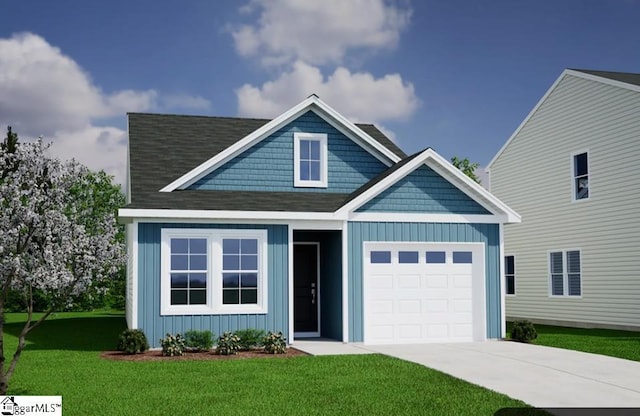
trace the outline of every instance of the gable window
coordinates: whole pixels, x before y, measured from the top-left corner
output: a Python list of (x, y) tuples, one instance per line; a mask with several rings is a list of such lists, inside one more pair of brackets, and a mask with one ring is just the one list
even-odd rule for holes
[(588, 152), (573, 155), (573, 200), (583, 200), (589, 198), (589, 173)]
[(505, 256), (504, 261), (505, 272), (506, 288), (506, 295), (515, 295), (515, 256), (510, 256)]
[(267, 230), (179, 229), (163, 229), (161, 235), (161, 315), (209, 314), (254, 314), (267, 312)]
[(557, 251), (549, 253), (550, 283), (550, 291), (552, 296), (581, 296), (581, 252), (578, 250), (571, 250), (569, 251)]
[(294, 133), (294, 187), (310, 187), (327, 188), (327, 135), (315, 133)]

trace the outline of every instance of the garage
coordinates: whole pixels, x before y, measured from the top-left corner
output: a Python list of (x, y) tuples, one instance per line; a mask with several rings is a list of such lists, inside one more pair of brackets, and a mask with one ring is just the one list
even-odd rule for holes
[(364, 344), (399, 344), (441, 342), (462, 342), (486, 340), (484, 243), (420, 243), (364, 242), (363, 306), (364, 318)]

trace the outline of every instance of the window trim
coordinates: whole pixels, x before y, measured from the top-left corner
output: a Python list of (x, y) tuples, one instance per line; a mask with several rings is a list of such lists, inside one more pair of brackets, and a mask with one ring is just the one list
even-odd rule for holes
[[(584, 150), (578, 151), (571, 153), (570, 167), (571, 169), (571, 185), (572, 193), (571, 197), (573, 202), (580, 202), (589, 201), (592, 195), (591, 170), (591, 164), (590, 151), (588, 149)], [(576, 174), (575, 157), (582, 154), (587, 154), (587, 169), (588, 191), (588, 196), (580, 199), (576, 198), (577, 194), (576, 183)]]
[[(505, 254), (503, 260), (504, 267), (505, 283), (505, 295), (508, 296), (512, 297), (516, 296), (517, 291), (516, 282), (516, 258), (515, 254)], [(513, 289), (514, 289), (513, 293), (508, 293), (508, 284), (507, 280), (509, 275), (511, 274), (507, 273), (506, 260), (507, 257), (513, 257)]]
[[(237, 314), (268, 314), (268, 230), (251, 229), (181, 228), (163, 228), (161, 232), (160, 265), (160, 284), (161, 288), (160, 305), (160, 315), (214, 315)], [(207, 301), (205, 305), (171, 305), (170, 267), (171, 251), (170, 242), (171, 238), (205, 238), (207, 242)], [(250, 304), (226, 305), (222, 303), (222, 242), (223, 238), (254, 238), (258, 240), (258, 287), (257, 304)]]
[[(548, 296), (551, 298), (582, 298), (583, 294), (583, 285), (584, 275), (582, 250), (579, 248), (571, 248), (569, 249), (565, 249), (549, 250), (547, 253), (548, 291)], [(569, 292), (568, 268), (567, 255), (568, 252), (573, 252), (575, 251), (579, 252), (580, 262), (580, 295), (570, 295)], [(562, 272), (563, 284), (563, 295), (554, 295), (552, 285), (551, 260), (551, 253), (562, 253), (562, 264), (563, 268)]]
[[(294, 187), (299, 187), (328, 188), (328, 145), (327, 134), (321, 133), (314, 133), (294, 132)], [(318, 141), (320, 144), (320, 180), (300, 180), (300, 144), (301, 140), (305, 140)]]

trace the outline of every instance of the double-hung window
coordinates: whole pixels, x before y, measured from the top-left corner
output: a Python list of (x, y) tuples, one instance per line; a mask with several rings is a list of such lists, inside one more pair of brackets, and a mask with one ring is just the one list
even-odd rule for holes
[(197, 229), (163, 229), (161, 235), (161, 315), (211, 314), (254, 314), (267, 312), (267, 293), (268, 289), (267, 262), (267, 230)]
[(589, 199), (589, 168), (588, 153), (584, 152), (578, 154), (574, 154), (572, 159), (573, 161), (573, 176), (572, 180), (573, 184), (573, 200), (576, 201)]
[(315, 133), (294, 133), (294, 187), (310, 187), (327, 188), (327, 135)]
[(581, 252), (578, 250), (568, 250), (566, 251), (554, 251), (549, 253), (550, 285), (550, 292), (552, 296), (581, 296)]
[(504, 261), (505, 272), (506, 288), (506, 295), (515, 295), (515, 256), (509, 255), (510, 256), (505, 256)]

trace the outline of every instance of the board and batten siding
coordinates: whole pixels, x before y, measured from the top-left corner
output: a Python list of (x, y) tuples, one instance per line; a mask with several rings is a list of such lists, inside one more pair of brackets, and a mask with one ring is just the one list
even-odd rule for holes
[(417, 169), (369, 201), (356, 211), (361, 212), (403, 212), (422, 213), (426, 212), (435, 213), (480, 214), (490, 214), (487, 210), (461, 191), (455, 186), (442, 177), (428, 166), (422, 166)]
[(426, 223), (357, 222), (349, 222), (348, 227), (349, 312), (349, 342), (363, 342), (363, 243), (368, 241), (383, 242), (443, 242), (447, 243), (458, 242), (479, 242), (485, 244), (486, 320), (487, 338), (493, 339), (501, 337), (500, 249), (499, 224)]
[[(371, 154), (336, 129), (312, 111), (308, 111), (285, 126), (194, 183), (188, 189), (293, 192), (316, 192), (351, 193), (388, 168)], [(328, 188), (294, 188), (294, 132), (327, 134), (328, 150)]]
[[(159, 340), (169, 333), (174, 334), (193, 329), (198, 330), (210, 330), (218, 335), (226, 331), (233, 331), (245, 328), (252, 328), (282, 332), (289, 339), (287, 318), (288, 310), (287, 285), (288, 279), (288, 229), (286, 225), (225, 225), (156, 223), (138, 223), (138, 327), (144, 331), (152, 347), (159, 347)], [(268, 314), (200, 315), (186, 315), (172, 316), (160, 314), (161, 280), (161, 232), (162, 228), (251, 229), (268, 231)]]
[[(505, 254), (515, 255), (516, 295), (506, 297), (506, 317), (559, 321), (578, 325), (587, 324), (640, 327), (640, 183), (637, 177), (637, 163), (640, 158), (640, 93), (566, 74), (492, 165), (490, 172), (491, 192), (522, 215), (522, 223), (505, 225)], [(548, 251), (581, 249), (582, 275), (582, 297), (549, 297)], [(587, 151), (589, 163), (589, 200), (572, 202), (572, 155)]]

